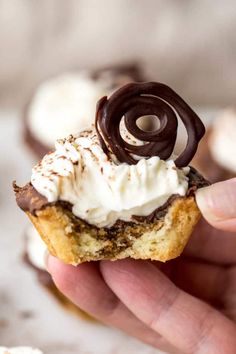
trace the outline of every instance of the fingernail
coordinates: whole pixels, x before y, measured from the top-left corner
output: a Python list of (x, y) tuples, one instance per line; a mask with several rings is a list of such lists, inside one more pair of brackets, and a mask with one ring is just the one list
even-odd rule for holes
[(236, 217), (236, 178), (233, 179), (211, 185), (211, 186), (200, 189), (196, 192), (196, 201), (203, 215), (207, 220), (212, 221), (223, 221), (231, 219)]

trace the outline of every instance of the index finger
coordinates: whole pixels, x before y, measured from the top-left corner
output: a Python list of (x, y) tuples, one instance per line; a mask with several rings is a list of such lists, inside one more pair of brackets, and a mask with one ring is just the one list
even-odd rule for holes
[(201, 219), (194, 231), (191, 237), (189, 242), (184, 251), (184, 255), (201, 259), (206, 261), (224, 265), (236, 264), (236, 234), (230, 232), (218, 230), (210, 225), (203, 219)]
[(102, 262), (100, 266), (103, 276), (106, 282), (118, 297), (134, 315), (151, 328), (159, 333), (168, 341), (184, 352), (189, 353), (196, 353), (221, 354), (223, 349), (224, 353), (232, 353), (236, 345), (236, 339), (235, 335), (236, 327), (232, 322), (202, 301), (195, 298), (176, 287), (173, 283), (150, 262), (129, 260), (124, 260), (113, 262)]

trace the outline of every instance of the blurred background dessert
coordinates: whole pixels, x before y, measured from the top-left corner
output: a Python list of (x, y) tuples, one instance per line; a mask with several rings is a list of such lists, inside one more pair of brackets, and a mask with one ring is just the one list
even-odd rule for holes
[(26, 347), (14, 347), (12, 348), (0, 347), (0, 354), (44, 354), (39, 350), (34, 348)]
[(47, 271), (45, 265), (45, 259), (47, 248), (45, 244), (42, 240), (36, 229), (31, 225), (26, 228), (25, 235), (25, 249), (23, 258), (26, 264), (34, 271), (41, 286), (47, 290), (59, 303), (64, 309), (68, 310), (83, 319), (91, 321), (96, 321), (93, 318), (83, 311), (81, 310), (62, 294), (57, 288), (52, 279), (50, 274)]
[(145, 81), (145, 77), (140, 67), (136, 64), (120, 64), (120, 65), (92, 71), (78, 71), (63, 73), (60, 75), (47, 80), (39, 85), (24, 112), (24, 138), (27, 144), (37, 157), (42, 158), (48, 151), (53, 149), (56, 140), (77, 132), (89, 127), (94, 121), (96, 105), (97, 101), (103, 96), (108, 95), (121, 86), (129, 82), (136, 81)]

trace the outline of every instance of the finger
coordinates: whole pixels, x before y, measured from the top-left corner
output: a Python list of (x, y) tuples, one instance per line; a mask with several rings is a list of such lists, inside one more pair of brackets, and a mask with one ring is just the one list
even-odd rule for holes
[(234, 233), (225, 231), (220, 231), (209, 225), (206, 221), (202, 219), (198, 224), (192, 235), (188, 244), (183, 253), (188, 256), (197, 258), (211, 262), (227, 265), (236, 263), (236, 236)]
[(150, 329), (133, 315), (121, 302), (117, 297), (109, 288), (104, 281), (102, 277), (97, 263), (84, 263), (77, 267), (64, 264), (52, 256), (51, 255), (47, 261), (47, 268), (52, 276), (55, 283), (59, 290), (69, 298), (74, 303), (80, 308), (99, 320), (107, 324), (117, 327), (128, 334), (137, 338), (157, 348), (164, 350), (170, 349), (168, 350), (174, 351), (173, 347), (168, 344), (163, 338), (154, 331)]
[(210, 224), (219, 229), (234, 232), (236, 232), (236, 178), (234, 178), (229, 180), (211, 185), (211, 186), (200, 189), (196, 192), (196, 200), (199, 207), (204, 217)]
[(202, 262), (182, 257), (179, 257), (178, 259), (170, 261), (157, 267), (160, 269), (173, 281), (175, 285), (192, 295), (201, 299), (219, 308), (223, 308), (224, 295), (227, 291), (230, 279), (227, 269), (223, 267)]
[(105, 280), (112, 290), (120, 299), (137, 317), (151, 328), (159, 333), (168, 341), (184, 352), (201, 354), (205, 353), (212, 354), (221, 354), (224, 347), (224, 353), (232, 353), (236, 346), (236, 326), (229, 320), (205, 303), (180, 290), (159, 270), (154, 265), (149, 262), (128, 260), (113, 262), (102, 262), (100, 266)]

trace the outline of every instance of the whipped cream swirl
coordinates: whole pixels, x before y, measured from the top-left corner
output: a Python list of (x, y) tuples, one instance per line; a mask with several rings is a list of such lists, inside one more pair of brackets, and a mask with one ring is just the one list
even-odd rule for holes
[(140, 159), (136, 165), (129, 165), (125, 163), (118, 163), (116, 159), (106, 155), (100, 145), (94, 128), (74, 136), (70, 136), (66, 139), (56, 141), (55, 152), (46, 155), (40, 163), (33, 168), (31, 182), (35, 189), (50, 202), (55, 202), (59, 200), (69, 202), (72, 206), (72, 211), (74, 215), (97, 227), (110, 227), (118, 220), (131, 221), (133, 215), (146, 216), (162, 205), (174, 194), (184, 196), (188, 189), (188, 179), (189, 167), (177, 168), (173, 160), (164, 161), (156, 156), (146, 159)]

